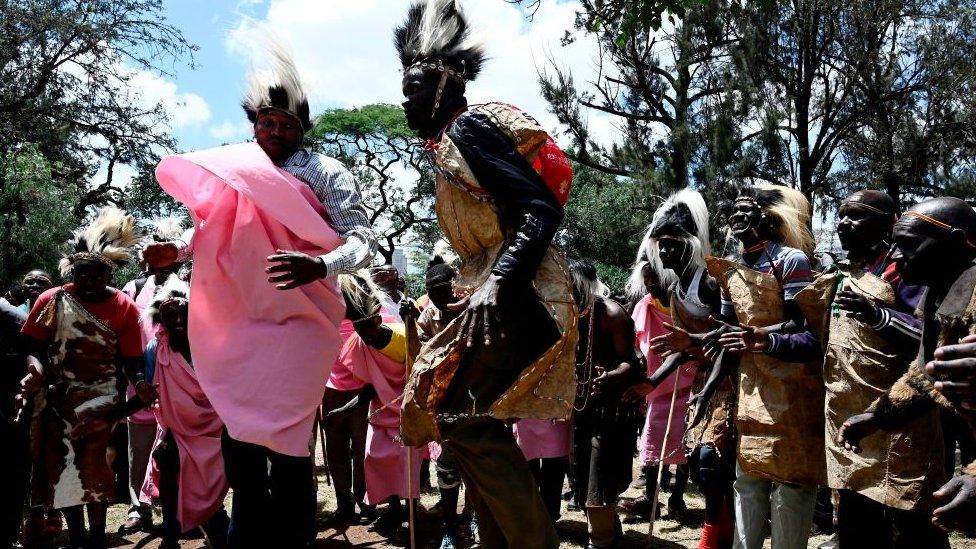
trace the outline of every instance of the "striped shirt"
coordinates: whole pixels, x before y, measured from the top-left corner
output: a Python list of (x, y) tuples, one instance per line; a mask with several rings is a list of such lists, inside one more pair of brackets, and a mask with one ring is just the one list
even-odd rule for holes
[[(376, 251), (377, 245), (375, 236), (369, 225), (368, 215), (362, 203), (361, 196), (356, 180), (346, 167), (339, 161), (321, 154), (314, 154), (304, 149), (298, 149), (280, 167), (309, 186), (325, 210), (325, 219), (344, 241), (340, 246), (321, 257), (328, 275), (350, 274), (369, 265)], [(181, 235), (179, 261), (187, 261), (191, 255), (191, 247), (186, 244), (192, 241), (193, 228)]]
[[(753, 270), (775, 276), (782, 287), (784, 300), (792, 300), (797, 293), (812, 282), (812, 271), (807, 256), (800, 250), (788, 247), (776, 242), (768, 242), (764, 252), (760, 253), (755, 263), (750, 263), (743, 258), (739, 258), (739, 263)], [(730, 296), (723, 290), (721, 294), (721, 314), (729, 319), (735, 315), (733, 303)]]

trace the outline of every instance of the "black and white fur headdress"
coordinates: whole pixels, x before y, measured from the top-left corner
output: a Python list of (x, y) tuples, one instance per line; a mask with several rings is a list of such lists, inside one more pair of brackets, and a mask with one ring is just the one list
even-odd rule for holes
[(416, 0), (410, 9), (406, 21), (395, 30), (395, 44), (405, 71), (417, 65), (426, 71), (437, 71), (462, 83), (475, 80), (481, 71), (486, 58), (482, 42), (472, 36), (468, 22), (457, 0)]
[(248, 75), (248, 90), (242, 101), (242, 106), (252, 124), (256, 123), (258, 115), (262, 111), (273, 110), (287, 114), (298, 120), (306, 133), (312, 128), (308, 99), (290, 51), (274, 34), (267, 30), (258, 28), (254, 32), (262, 34), (256, 37), (257, 43), (263, 43), (271, 62), (268, 68), (261, 70), (251, 70)]
[(119, 266), (123, 266), (133, 259), (134, 249), (140, 242), (144, 235), (138, 226), (136, 219), (115, 207), (105, 207), (100, 211), (89, 225), (75, 231), (68, 243), (70, 252), (63, 257), (59, 265), (62, 276), (69, 276), (75, 263), (85, 260), (98, 262), (113, 270)]
[(171, 274), (163, 284), (156, 292), (150, 305), (144, 313), (145, 317), (149, 319), (153, 325), (161, 325), (162, 321), (161, 314), (161, 310), (164, 304), (168, 302), (177, 300), (182, 301), (189, 301), (190, 287), (188, 283), (175, 274)]
[(709, 229), (709, 214), (705, 201), (700, 193), (690, 188), (686, 188), (672, 195), (656, 210), (651, 222), (649, 233), (653, 239), (666, 236), (683, 239), (690, 245), (692, 252), (692, 259), (689, 263), (689, 268), (704, 266), (705, 257), (711, 255), (711, 249)]

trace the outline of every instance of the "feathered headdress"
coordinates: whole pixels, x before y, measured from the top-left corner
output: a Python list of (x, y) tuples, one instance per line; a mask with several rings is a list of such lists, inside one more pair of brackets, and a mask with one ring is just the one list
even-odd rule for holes
[(692, 259), (689, 263), (689, 267), (696, 266), (704, 266), (705, 257), (711, 254), (711, 248), (709, 230), (709, 213), (705, 202), (701, 194), (694, 190), (686, 188), (670, 196), (655, 212), (651, 222), (649, 234), (652, 238), (651, 246), (657, 246), (656, 239), (663, 236), (668, 236), (685, 240), (692, 249)]
[(75, 262), (83, 260), (97, 261), (112, 269), (126, 264), (133, 259), (133, 249), (144, 236), (137, 223), (136, 219), (115, 207), (106, 207), (100, 210), (92, 222), (86, 227), (75, 231), (72, 238), (68, 243), (71, 252), (61, 259), (59, 266), (62, 276), (69, 276)]
[(251, 70), (248, 74), (248, 90), (242, 102), (242, 106), (252, 124), (256, 123), (258, 115), (262, 111), (273, 110), (287, 114), (297, 119), (306, 133), (312, 128), (309, 103), (291, 53), (287, 46), (268, 30), (261, 29), (256, 31), (262, 34), (257, 37), (259, 43), (263, 43), (264, 47), (271, 59), (271, 66), (263, 70)]
[(382, 305), (381, 298), (382, 292), (373, 281), (368, 270), (362, 270), (354, 274), (339, 274), (338, 279), (338, 284), (346, 305), (346, 317), (354, 323), (360, 322), (380, 315)]
[(151, 235), (152, 239), (157, 242), (168, 242), (179, 239), (183, 232), (183, 226), (182, 219), (175, 217), (168, 217), (151, 220), (153, 231)]
[(451, 77), (462, 83), (475, 80), (481, 71), (486, 58), (482, 42), (471, 35), (469, 24), (456, 0), (416, 0), (409, 10), (406, 21), (395, 30), (395, 43), (404, 71), (416, 65), (428, 71), (442, 71), (445, 78)]
[(811, 209), (808, 199), (799, 191), (789, 187), (767, 184), (760, 184), (741, 188), (735, 201), (748, 200), (757, 204), (773, 221), (772, 228), (774, 235), (781, 244), (804, 252), (808, 257), (812, 257), (815, 246), (815, 240), (810, 228), (811, 218)]
[(185, 302), (189, 300), (190, 288), (189, 284), (176, 275), (172, 273), (163, 284), (156, 292), (151, 303), (144, 313), (145, 317), (149, 319), (153, 325), (161, 325), (162, 322), (161, 313), (162, 308), (167, 304), (174, 301), (181, 301)]

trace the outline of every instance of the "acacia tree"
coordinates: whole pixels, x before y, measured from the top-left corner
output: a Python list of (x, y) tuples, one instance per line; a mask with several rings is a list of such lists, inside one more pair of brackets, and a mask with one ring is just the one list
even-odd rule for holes
[[(174, 145), (166, 130), (166, 113), (162, 105), (144, 105), (131, 82), (137, 70), (166, 74), (166, 64), (191, 59), (193, 49), (178, 29), (165, 21), (160, 0), (11, 0), (0, 3), (0, 163), (0, 195), (4, 204), (4, 221), (0, 229), (0, 253), (12, 253), (4, 258), (4, 272), (15, 273), (50, 261), (51, 249), (27, 248), (39, 231), (58, 229), (57, 242), (68, 238), (67, 227), (79, 221), (93, 207), (109, 202), (124, 205), (125, 195), (113, 178), (119, 164), (154, 164), (158, 151)], [(70, 223), (63, 224), (35, 214), (40, 206), (69, 213)], [(92, 178), (100, 168), (105, 168), (106, 178), (93, 184)], [(43, 218), (52, 222), (51, 226), (37, 226)], [(45, 194), (48, 188), (58, 189), (57, 194)], [(12, 275), (6, 274), (0, 281), (8, 283)], [(37, 204), (37, 192), (46, 197)], [(36, 241), (49, 242), (46, 235)]]
[(394, 252), (408, 238), (431, 239), (435, 235), (436, 219), (433, 215), (434, 179), (415, 137), (407, 125), (402, 109), (395, 105), (376, 104), (354, 109), (336, 109), (327, 111), (317, 118), (315, 126), (308, 136), (315, 147), (336, 157), (349, 166), (359, 181), (370, 224), (377, 236), (379, 253), (391, 264)]

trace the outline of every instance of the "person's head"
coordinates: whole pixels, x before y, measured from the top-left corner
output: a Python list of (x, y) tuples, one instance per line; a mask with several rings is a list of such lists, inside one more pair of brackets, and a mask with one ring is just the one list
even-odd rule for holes
[(568, 262), (573, 285), (573, 296), (578, 308), (581, 313), (588, 312), (597, 298), (606, 298), (610, 296), (610, 290), (599, 278), (596, 267), (591, 261), (584, 259), (579, 260), (572, 259)]
[(387, 295), (395, 298), (400, 292), (401, 284), (400, 286), (401, 278), (396, 268), (390, 264), (384, 264), (370, 269), (370, 275), (374, 283)]
[(395, 30), (394, 40), (403, 69), (402, 90), (405, 100), (402, 104), (409, 127), (425, 139), (434, 137), (458, 109), (463, 107), (466, 82), (476, 79), (486, 58), (481, 43), (472, 37), (468, 22), (456, 0), (418, 0), (411, 6), (405, 22)]
[(304, 134), (312, 128), (309, 103), (289, 49), (270, 33), (264, 32), (257, 39), (264, 42), (273, 64), (268, 70), (252, 71), (248, 76), (249, 84), (247, 93), (241, 104), (249, 120), (253, 125), (256, 142), (274, 163), (281, 164), (300, 148)]
[(69, 246), (73, 251), (61, 259), (60, 268), (62, 276), (71, 279), (80, 297), (86, 300), (97, 300), (104, 297), (115, 269), (119, 266), (123, 266), (133, 259), (133, 250), (143, 237), (135, 219), (116, 207), (107, 207), (100, 210), (90, 225), (75, 232)]
[(37, 300), (40, 294), (54, 286), (53, 279), (50, 274), (43, 270), (36, 269), (28, 272), (23, 278), (21, 283), (28, 299), (32, 303)]
[(914, 284), (932, 285), (951, 282), (964, 269), (968, 267), (976, 256), (976, 214), (970, 205), (959, 199), (948, 197), (941, 197), (924, 201), (910, 208), (894, 226), (893, 239), (897, 249), (894, 257), (900, 274), (905, 281)]
[(732, 235), (746, 246), (769, 240), (803, 251), (808, 257), (812, 255), (815, 243), (810, 227), (811, 211), (809, 202), (801, 192), (795, 189), (777, 185), (761, 184), (742, 188), (733, 202), (728, 221)]
[[(182, 220), (177, 217), (167, 217), (163, 218), (158, 218), (151, 221), (151, 233), (150, 237), (152, 243), (165, 243), (177, 240), (182, 236), (183, 230)], [(183, 263), (175, 262), (162, 268), (149, 265), (144, 259), (140, 259), (140, 264), (145, 270), (145, 276), (153, 275), (158, 284), (168, 279), (170, 275), (179, 271)]]
[(445, 263), (444, 259), (438, 255), (433, 258), (428, 267), (425, 278), (425, 289), (431, 302), (439, 310), (444, 311), (448, 305), (457, 301), (453, 288), (453, 282), (457, 275), (456, 271), (449, 265)]
[(357, 334), (369, 345), (381, 338), (382, 314), (381, 309), (380, 290), (372, 281), (368, 272), (360, 271), (359, 273), (350, 275), (339, 275), (338, 280), (340, 289), (346, 305), (346, 318), (351, 321)]
[(878, 252), (878, 248), (889, 244), (892, 229), (897, 218), (897, 203), (886, 193), (874, 190), (862, 190), (854, 193), (842, 202), (838, 209), (837, 234), (843, 249), (848, 252), (849, 259), (862, 261), (874, 259)]
[(8, 288), (4, 297), (12, 306), (19, 306), (28, 300), (28, 294), (22, 283), (13, 283)]
[(662, 264), (657, 244), (651, 234), (653, 226), (648, 228), (639, 247), (633, 268), (623, 290), (629, 303), (636, 303), (649, 293), (653, 295), (660, 300), (666, 300), (668, 292), (678, 278), (674, 271), (665, 268)]
[(190, 289), (188, 284), (175, 275), (171, 275), (165, 281), (155, 295), (151, 304), (145, 313), (155, 326), (161, 326), (172, 339), (181, 340), (186, 339), (188, 322), (188, 304)]
[(703, 198), (698, 192), (691, 189), (684, 189), (668, 198), (654, 214), (650, 227), (651, 245), (657, 247), (662, 266), (680, 275), (691, 268), (704, 266), (705, 257), (711, 254), (708, 220), (708, 211)]

